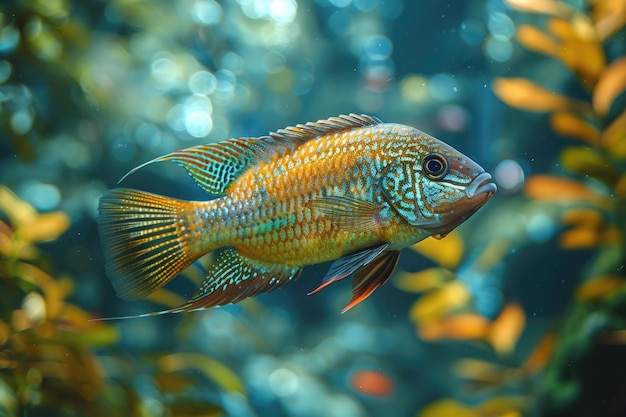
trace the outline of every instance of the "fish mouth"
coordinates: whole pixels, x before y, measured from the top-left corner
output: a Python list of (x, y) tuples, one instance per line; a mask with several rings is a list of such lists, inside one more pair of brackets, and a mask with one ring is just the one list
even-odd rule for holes
[(497, 191), (497, 187), (495, 183), (491, 182), (491, 176), (489, 173), (483, 172), (476, 177), (469, 185), (465, 190), (467, 197), (471, 199), (478, 195), (487, 193), (489, 196), (493, 194)]

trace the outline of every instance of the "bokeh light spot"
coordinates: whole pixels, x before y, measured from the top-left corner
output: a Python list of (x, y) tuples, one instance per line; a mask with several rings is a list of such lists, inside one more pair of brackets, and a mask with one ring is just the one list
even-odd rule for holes
[(498, 163), (494, 171), (494, 179), (498, 186), (504, 190), (513, 191), (518, 190), (524, 184), (525, 177), (523, 169), (519, 163), (510, 159), (505, 159)]

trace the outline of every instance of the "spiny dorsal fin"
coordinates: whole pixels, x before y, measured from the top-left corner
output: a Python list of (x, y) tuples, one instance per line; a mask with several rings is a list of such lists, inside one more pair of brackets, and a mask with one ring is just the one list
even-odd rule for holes
[(182, 166), (200, 187), (212, 194), (223, 195), (230, 183), (238, 177), (251, 166), (259, 162), (267, 161), (276, 156), (292, 151), (306, 141), (328, 134), (360, 127), (375, 125), (381, 123), (378, 118), (366, 115), (349, 114), (285, 128), (258, 138), (237, 138), (217, 143), (202, 145), (176, 151), (154, 159), (136, 167), (124, 176), (120, 181), (139, 169), (155, 162), (172, 161)]

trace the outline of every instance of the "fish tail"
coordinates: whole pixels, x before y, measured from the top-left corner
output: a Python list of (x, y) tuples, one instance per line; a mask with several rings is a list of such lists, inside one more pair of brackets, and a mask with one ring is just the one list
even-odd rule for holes
[(128, 300), (144, 297), (164, 285), (209, 250), (198, 250), (197, 235), (190, 233), (189, 220), (196, 202), (189, 202), (129, 189), (113, 189), (104, 193), (100, 199), (98, 221), (98, 225), (106, 262), (105, 267), (107, 275), (119, 297)]

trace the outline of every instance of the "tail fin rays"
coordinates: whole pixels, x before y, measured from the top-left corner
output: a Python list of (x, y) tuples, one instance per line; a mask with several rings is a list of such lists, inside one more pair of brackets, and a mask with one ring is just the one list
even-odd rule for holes
[(104, 193), (100, 200), (99, 208), (98, 225), (105, 254), (107, 275), (121, 298), (128, 300), (144, 297), (162, 286), (194, 262), (202, 253), (193, 253), (189, 244), (192, 236), (185, 233), (186, 215), (194, 203), (128, 189), (113, 189)]

